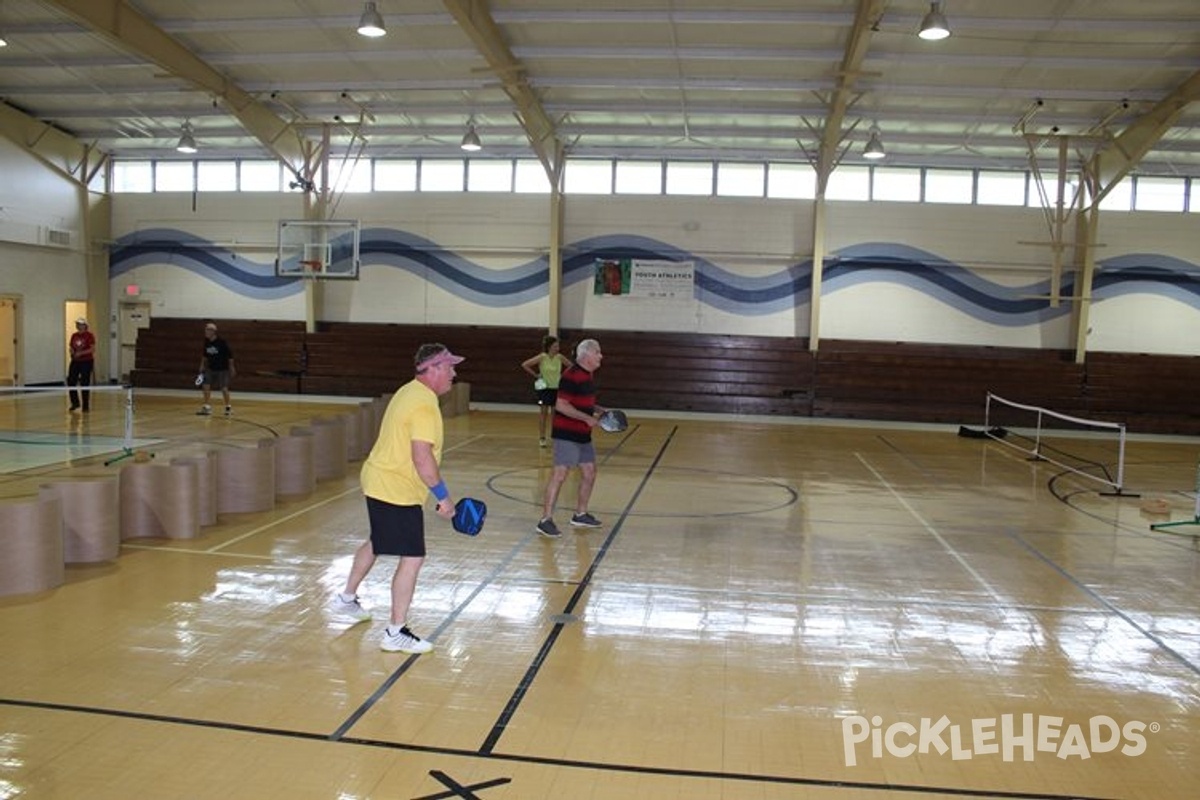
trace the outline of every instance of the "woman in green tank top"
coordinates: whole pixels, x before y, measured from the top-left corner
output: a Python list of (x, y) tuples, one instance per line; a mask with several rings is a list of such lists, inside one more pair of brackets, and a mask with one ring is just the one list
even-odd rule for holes
[(530, 376), (535, 378), (534, 387), (539, 407), (539, 444), (544, 448), (547, 444), (546, 432), (550, 416), (554, 409), (558, 387), (563, 368), (571, 366), (572, 362), (560, 352), (560, 343), (556, 337), (547, 334), (542, 341), (542, 352), (524, 361), (521, 366)]

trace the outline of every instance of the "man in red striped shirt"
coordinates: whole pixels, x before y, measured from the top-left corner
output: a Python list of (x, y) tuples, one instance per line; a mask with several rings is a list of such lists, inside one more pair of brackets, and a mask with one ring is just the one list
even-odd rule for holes
[(585, 339), (577, 345), (575, 363), (563, 372), (560, 380), (552, 424), (553, 468), (545, 491), (543, 515), (536, 527), (537, 533), (549, 538), (561, 537), (561, 532), (553, 520), (553, 512), (559, 492), (571, 467), (580, 469), (580, 482), (575, 510), (570, 521), (571, 526), (582, 528), (598, 528), (602, 523), (587, 510), (596, 475), (595, 452), (590, 433), (604, 409), (596, 404), (596, 392), (593, 375), (603, 359), (600, 345), (595, 339)]

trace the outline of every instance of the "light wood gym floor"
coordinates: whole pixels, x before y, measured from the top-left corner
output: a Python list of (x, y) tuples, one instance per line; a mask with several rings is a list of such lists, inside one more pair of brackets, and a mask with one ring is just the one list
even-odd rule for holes
[[(1098, 487), (990, 441), (963, 438), (950, 426), (834, 425), (638, 414), (625, 434), (597, 434), (599, 477), (591, 508), (605, 527), (576, 534), (559, 511), (560, 541), (533, 533), (550, 457), (538, 444), (534, 410), (492, 407), (448, 420), (443, 472), (455, 495), (483, 498), (491, 509), (483, 535), (468, 539), (429, 513), (429, 552), (409, 621), (436, 649), (420, 658), (379, 651), (393, 563), (383, 559), (361, 590), (376, 619), (353, 626), (326, 613), (367, 525), (354, 463), (347, 479), (321, 482), (313, 496), (258, 514), (226, 515), (192, 540), (137, 540), (110, 564), (68, 568), (65, 585), (49, 593), (0, 599), (0, 798), (336, 800), (722, 798), (741, 800), (927, 800), (931, 798), (1099, 798), (1185, 800), (1200, 794), (1200, 551), (1189, 527), (1154, 532), (1138, 498), (1105, 496)], [(154, 456), (251, 440), (338, 407), (289, 397), (236, 396), (233, 420), (195, 417), (199, 393), (138, 393), (136, 436)], [(1191, 519), (1200, 442), (1162, 439), (1129, 442), (1126, 491), (1167, 500), (1172, 519)], [(0, 401), (0, 430), (33, 431), (120, 439), (122, 397), (100, 394), (89, 418), (66, 414), (61, 397)], [(22, 497), (48, 480), (116, 473), (123, 464), (76, 450), (45, 463), (12, 463), (0, 478), (0, 498)]]

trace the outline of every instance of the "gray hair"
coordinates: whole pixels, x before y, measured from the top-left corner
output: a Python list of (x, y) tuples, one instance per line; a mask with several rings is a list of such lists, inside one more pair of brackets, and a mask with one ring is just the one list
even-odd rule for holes
[(601, 348), (599, 342), (594, 339), (585, 339), (578, 343), (576, 350), (576, 359), (585, 355), (592, 354), (599, 352)]

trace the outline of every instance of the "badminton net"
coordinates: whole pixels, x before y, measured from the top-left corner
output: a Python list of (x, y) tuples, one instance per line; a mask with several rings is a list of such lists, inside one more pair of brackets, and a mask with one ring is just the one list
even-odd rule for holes
[(1015, 449), (1034, 459), (1049, 462), (1085, 479), (1111, 487), (1118, 494), (1122, 492), (1125, 464), (1126, 430), (1125, 424), (1077, 417), (1042, 407), (1018, 403), (988, 392), (985, 413), (985, 432), (988, 437), (1007, 447)]

